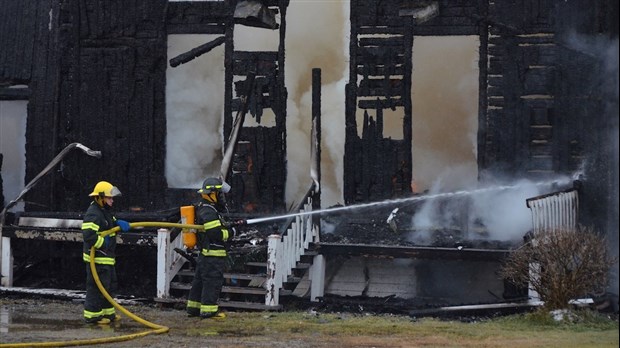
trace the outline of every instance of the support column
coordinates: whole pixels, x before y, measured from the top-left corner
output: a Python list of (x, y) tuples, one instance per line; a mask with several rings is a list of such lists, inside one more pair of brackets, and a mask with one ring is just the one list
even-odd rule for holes
[(270, 306), (279, 306), (279, 292), (281, 284), (279, 277), (278, 267), (282, 267), (282, 264), (278, 262), (280, 255), (278, 255), (278, 247), (280, 243), (280, 235), (273, 234), (268, 237), (267, 264), (266, 288), (267, 292), (265, 300), (265, 305)]
[(311, 283), (311, 287), (310, 298), (311, 302), (317, 302), (317, 297), (324, 297), (325, 277), (325, 257), (319, 254), (313, 258), (313, 262), (309, 270), (309, 275)]
[(1, 242), (1, 267), (0, 271), (1, 275), (0, 286), (7, 287), (12, 287), (13, 283), (13, 259), (11, 245), (11, 239), (8, 237), (1, 237), (0, 244)]
[(157, 262), (157, 291), (156, 298), (167, 298), (169, 295), (171, 277), (169, 271), (171, 268), (171, 251), (172, 247), (170, 241), (170, 232), (166, 229), (158, 229), (157, 242), (158, 253)]

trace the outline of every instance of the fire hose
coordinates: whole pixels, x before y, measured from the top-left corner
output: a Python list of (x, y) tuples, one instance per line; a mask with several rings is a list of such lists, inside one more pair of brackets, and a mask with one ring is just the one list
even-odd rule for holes
[[(126, 335), (82, 340), (47, 342), (12, 343), (4, 344), (0, 344), (0, 348), (17, 347), (58, 347), (90, 345), (126, 341), (152, 334), (158, 334), (165, 333), (169, 331), (168, 327), (152, 323), (139, 317), (132, 313), (116, 302), (102, 285), (96, 270), (95, 263), (95, 247), (90, 248), (90, 268), (98, 288), (105, 298), (118, 310), (133, 320), (146, 326), (152, 330)], [(130, 223), (130, 227), (163, 227), (193, 229), (203, 229), (203, 225), (182, 224), (178, 223), (158, 222), (137, 222)], [(121, 228), (117, 227), (101, 232), (100, 236), (104, 237), (112, 233), (119, 232)]]

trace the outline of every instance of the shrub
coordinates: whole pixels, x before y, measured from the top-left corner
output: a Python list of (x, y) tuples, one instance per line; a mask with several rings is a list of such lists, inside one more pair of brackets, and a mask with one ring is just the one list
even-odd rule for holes
[(570, 300), (587, 297), (591, 294), (604, 292), (608, 284), (608, 276), (611, 266), (617, 262), (608, 252), (606, 240), (590, 228), (580, 227), (570, 229), (564, 228), (541, 230), (528, 236), (525, 243), (507, 258), (500, 272), (504, 278), (516, 284), (528, 284), (529, 288), (537, 292), (544, 303), (544, 307), (549, 310), (568, 308)]

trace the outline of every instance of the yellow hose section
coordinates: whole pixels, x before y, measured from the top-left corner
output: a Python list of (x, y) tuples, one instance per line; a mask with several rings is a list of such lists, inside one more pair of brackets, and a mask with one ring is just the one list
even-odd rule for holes
[[(169, 331), (168, 327), (152, 323), (141, 318), (130, 312), (115, 301), (106, 290), (101, 283), (97, 273), (94, 261), (95, 257), (95, 249), (93, 246), (90, 251), (90, 267), (95, 281), (99, 289), (106, 299), (118, 310), (130, 318), (154, 330), (152, 330), (126, 335), (102, 338), (84, 340), (45, 342), (16, 343), (0, 344), (0, 348), (35, 347), (60, 347), (71, 346), (90, 345), (108, 343), (126, 341), (152, 334), (158, 334), (165, 333)], [(204, 225), (197, 225), (161, 222), (136, 222), (129, 225), (133, 228), (136, 227), (164, 227), (194, 229), (203, 229)], [(113, 228), (100, 233), (101, 236), (106, 236), (112, 233), (121, 231), (117, 226)]]

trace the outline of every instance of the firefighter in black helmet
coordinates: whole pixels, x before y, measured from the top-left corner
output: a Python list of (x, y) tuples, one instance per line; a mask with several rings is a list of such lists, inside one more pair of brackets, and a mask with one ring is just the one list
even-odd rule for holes
[(98, 288), (90, 268), (90, 248), (95, 247), (95, 257), (94, 261), (97, 273), (101, 283), (111, 297), (116, 289), (117, 279), (115, 265), (116, 233), (103, 237), (99, 234), (118, 225), (122, 231), (129, 231), (130, 225), (127, 221), (116, 219), (111, 211), (114, 198), (121, 195), (119, 189), (106, 181), (99, 181), (89, 195), (93, 200), (84, 215), (82, 224), (83, 244), (83, 260), (86, 265), (86, 294), (83, 315), (87, 323), (100, 324), (108, 324), (112, 321), (116, 321), (121, 318), (116, 315), (114, 306), (107, 301)]
[(243, 224), (243, 220), (232, 223), (225, 222), (222, 215), (226, 210), (222, 195), (229, 192), (231, 188), (227, 183), (218, 178), (207, 178), (203, 183), (202, 187), (197, 191), (201, 196), (201, 201), (195, 206), (195, 224), (204, 226), (204, 230), (197, 230), (197, 245), (199, 252), (195, 274), (189, 294), (186, 309), (189, 316), (205, 318), (225, 318), (225, 314), (219, 310), (218, 300), (224, 281), (223, 275), (226, 263), (228, 243), (234, 236), (235, 231), (233, 226)]

